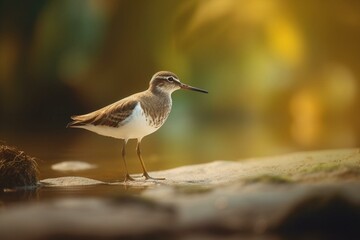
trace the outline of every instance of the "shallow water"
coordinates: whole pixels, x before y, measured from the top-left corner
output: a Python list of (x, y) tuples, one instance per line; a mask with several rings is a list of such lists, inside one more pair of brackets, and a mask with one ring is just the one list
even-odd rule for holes
[[(142, 154), (146, 165), (149, 172), (163, 170), (187, 165), (203, 163), (218, 160), (233, 160), (282, 154), (302, 150), (311, 150), (317, 148), (332, 148), (326, 144), (321, 144), (305, 149), (296, 145), (288, 133), (287, 124), (277, 124), (253, 122), (249, 125), (233, 124), (223, 124), (203, 125), (198, 128), (188, 125), (184, 126), (176, 125), (176, 119), (168, 119), (173, 124), (166, 124), (157, 132), (143, 139), (142, 144)], [(105, 137), (79, 129), (62, 129), (57, 132), (24, 133), (2, 132), (1, 139), (9, 145), (14, 146), (37, 158), (40, 172), (39, 179), (53, 178), (67, 176), (76, 176), (85, 177), (107, 182), (123, 181), (125, 175), (124, 166), (121, 156), (122, 141)], [(67, 196), (111, 196), (138, 192), (142, 189), (131, 189), (120, 186), (103, 186), (99, 186), (72, 188), (39, 188), (35, 195), (30, 193), (31, 198), (39, 200)], [(96, 168), (80, 171), (55, 171), (50, 166), (65, 161), (80, 161), (95, 165)], [(127, 145), (127, 163), (130, 174), (141, 174), (141, 166), (135, 151), (136, 141), (132, 139)], [(8, 196), (1, 196), (2, 199), (6, 198), (8, 202), (27, 199), (22, 194)], [(337, 147), (353, 147), (349, 145)]]
[[(94, 179), (108, 183), (123, 181), (125, 176), (124, 165), (121, 156), (121, 141), (113, 139), (101, 137), (90, 133), (80, 134), (75, 133), (67, 135), (51, 135), (33, 136), (25, 135), (18, 137), (13, 135), (7, 137), (7, 144), (14, 146), (37, 158), (40, 180), (50, 178), (69, 176), (79, 176)], [(130, 194), (132, 195), (140, 193), (144, 188), (134, 187), (128, 187), (120, 185), (94, 185), (92, 186), (66, 187), (54, 187), (40, 186), (35, 189), (26, 190), (8, 191), (0, 194), (0, 203), (7, 205), (24, 201), (34, 201), (61, 198), (64, 197), (107, 197), (112, 198)], [(95, 165), (95, 168), (79, 171), (59, 171), (52, 169), (53, 165), (65, 161), (80, 161)], [(160, 155), (150, 154), (144, 154), (145, 161), (149, 171), (164, 169), (175, 166), (173, 162), (165, 161), (160, 161)], [(135, 142), (130, 142), (127, 147), (128, 155), (127, 162), (130, 174), (137, 174), (141, 173), (141, 167), (135, 152)], [(144, 151), (152, 151), (144, 143)]]
[(74, 198), (72, 197), (81, 198), (93, 197), (110, 198), (118, 198), (123, 196), (132, 195), (137, 195), (146, 188), (133, 187), (129, 187), (121, 185), (115, 185), (117, 186), (103, 184), (105, 185), (80, 186), (64, 187), (49, 187), (39, 186), (38, 188), (26, 190), (17, 190), (4, 192), (0, 192), (0, 208), (23, 202), (41, 201), (54, 199), (65, 198)]

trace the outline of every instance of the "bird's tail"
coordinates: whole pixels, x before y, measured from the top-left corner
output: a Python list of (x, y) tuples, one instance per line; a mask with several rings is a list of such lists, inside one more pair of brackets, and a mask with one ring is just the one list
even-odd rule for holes
[(69, 128), (73, 128), (80, 127), (84, 125), (85, 125), (85, 124), (81, 116), (82, 115), (73, 115), (75, 116), (71, 116), (71, 119), (74, 121), (69, 122), (66, 127)]

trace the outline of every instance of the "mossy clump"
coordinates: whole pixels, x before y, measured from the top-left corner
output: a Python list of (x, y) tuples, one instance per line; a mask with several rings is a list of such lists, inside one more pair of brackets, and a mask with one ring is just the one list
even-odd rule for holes
[(264, 174), (265, 175), (261, 175), (245, 179), (245, 182), (248, 183), (264, 183), (277, 184), (281, 184), (292, 183), (292, 180), (285, 177), (276, 175), (272, 175)]
[(180, 186), (176, 186), (175, 190), (176, 188), (177, 193), (188, 195), (193, 194), (199, 194), (208, 193), (212, 191), (213, 190), (212, 188), (208, 186), (192, 185), (178, 185)]
[(304, 173), (308, 174), (324, 172), (322, 173), (330, 173), (335, 171), (339, 169), (341, 166), (339, 163), (335, 162), (331, 162), (329, 163), (319, 163), (315, 165), (312, 165), (302, 169), (301, 172)]
[(36, 159), (27, 155), (22, 151), (18, 150), (17, 148), (4, 145), (0, 144), (0, 189), (8, 189), (22, 187), (27, 187), (36, 186), (38, 181), (38, 168), (37, 164)]

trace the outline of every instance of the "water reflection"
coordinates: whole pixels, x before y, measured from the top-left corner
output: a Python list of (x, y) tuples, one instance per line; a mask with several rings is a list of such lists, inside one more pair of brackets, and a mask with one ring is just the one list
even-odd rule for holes
[(0, 208), (4, 208), (12, 204), (21, 202), (26, 201), (38, 200), (39, 198), (39, 193), (38, 189), (33, 189), (29, 190), (16, 190), (8, 191), (10, 190), (2, 191), (1, 189), (0, 194)]
[(123, 198), (129, 196), (136, 196), (138, 195), (147, 188), (146, 186), (138, 187), (117, 184), (115, 185), (102, 184), (100, 185), (82, 186), (60, 187), (53, 187), (42, 185), (37, 188), (29, 190), (14, 190), (0, 191), (0, 208), (5, 208), (14, 204), (23, 202), (40, 201), (63, 198), (83, 198), (94, 197), (114, 199)]

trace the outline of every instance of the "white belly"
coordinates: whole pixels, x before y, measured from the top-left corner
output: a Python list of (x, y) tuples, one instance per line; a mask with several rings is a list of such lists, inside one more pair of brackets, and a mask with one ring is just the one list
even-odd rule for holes
[(97, 125), (98, 126), (90, 125), (80, 126), (83, 128), (102, 135), (120, 139), (135, 139), (133, 138), (140, 139), (156, 131), (160, 126), (156, 128), (150, 125), (147, 121), (144, 113), (139, 103), (138, 103), (134, 109), (132, 114), (125, 120), (124, 124), (117, 127), (112, 127)]

